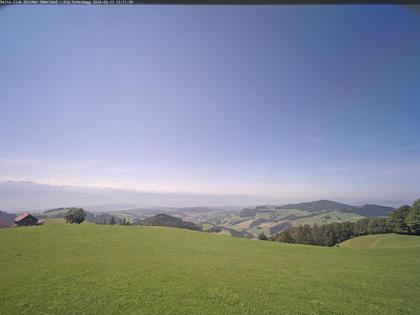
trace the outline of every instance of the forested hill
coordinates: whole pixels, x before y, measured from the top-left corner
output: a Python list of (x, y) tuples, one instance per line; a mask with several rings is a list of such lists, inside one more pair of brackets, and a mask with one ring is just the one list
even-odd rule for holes
[(165, 214), (158, 214), (151, 217), (145, 219), (141, 221), (141, 224), (147, 226), (156, 226), (173, 227), (194, 230), (200, 230), (200, 226), (199, 228), (196, 224), (189, 222), (187, 222), (179, 218), (175, 217)]
[(363, 216), (368, 217), (387, 216), (391, 214), (394, 210), (394, 208), (390, 207), (372, 204), (368, 204), (360, 206), (354, 206), (346, 204), (328, 200), (317, 200), (319, 201), (305, 202), (294, 204), (287, 204), (282, 206), (278, 206), (277, 209), (296, 209), (311, 212), (316, 212), (328, 210), (337, 210), (345, 212), (349, 212), (357, 214)]
[(352, 208), (348, 211), (354, 213), (370, 218), (381, 216), (387, 216), (391, 214), (392, 214), (395, 209), (395, 208), (391, 207), (383, 206), (372, 204), (365, 204), (367, 205), (359, 206), (352, 206)]
[(352, 206), (346, 204), (328, 200), (317, 200), (319, 201), (304, 202), (293, 204), (288, 204), (281, 206), (276, 207), (279, 209), (295, 209), (302, 210), (310, 212), (316, 212), (328, 210), (346, 210), (352, 207)]

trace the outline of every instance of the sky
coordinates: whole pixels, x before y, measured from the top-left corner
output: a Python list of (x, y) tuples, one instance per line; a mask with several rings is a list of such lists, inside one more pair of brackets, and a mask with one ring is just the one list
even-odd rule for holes
[(405, 6), (325, 6), (147, 6), (13, 6), (0, 9), (0, 180), (25, 180), (54, 185), (98, 186), (166, 192), (195, 192), (217, 194), (238, 194), (296, 199), (381, 200), (413, 200), (420, 197), (420, 13)]

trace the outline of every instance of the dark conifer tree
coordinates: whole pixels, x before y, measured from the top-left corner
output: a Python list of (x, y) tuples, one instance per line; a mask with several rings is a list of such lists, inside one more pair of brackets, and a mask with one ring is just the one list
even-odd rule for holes
[(277, 241), (283, 242), (286, 243), (295, 243), (295, 241), (288, 230), (286, 230), (278, 235)]
[(268, 237), (262, 232), (261, 232), (258, 237), (259, 240), (268, 240)]

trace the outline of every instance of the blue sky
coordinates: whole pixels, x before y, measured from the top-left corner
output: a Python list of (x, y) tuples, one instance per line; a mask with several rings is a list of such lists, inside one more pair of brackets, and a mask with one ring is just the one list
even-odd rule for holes
[(347, 200), (412, 200), (420, 196), (420, 14), (403, 6), (365, 6), (111, 6), (33, 6), (5, 7), (0, 12), (0, 180), (30, 180), (42, 183), (134, 188), (139, 190), (246, 194), (295, 199), (325, 198)]

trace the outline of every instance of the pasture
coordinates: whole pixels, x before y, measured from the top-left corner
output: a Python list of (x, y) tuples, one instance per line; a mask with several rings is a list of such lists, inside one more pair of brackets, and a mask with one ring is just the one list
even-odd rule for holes
[(340, 247), (347, 248), (356, 248), (379, 249), (397, 249), (416, 248), (420, 249), (420, 236), (407, 235), (389, 234), (377, 234), (375, 235), (369, 235), (353, 238), (343, 242), (340, 245)]
[(361, 249), (336, 247), (330, 248), (243, 239), (194, 231), (156, 227), (120, 226), (84, 224), (80, 225), (50, 225), (31, 227), (0, 229), (0, 314), (281, 314), (420, 314), (420, 247)]

